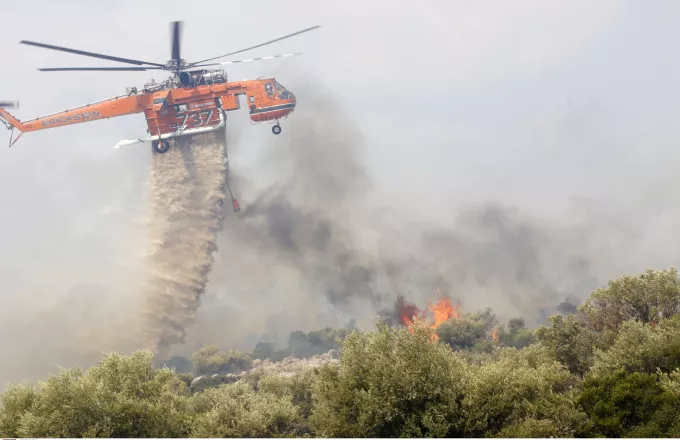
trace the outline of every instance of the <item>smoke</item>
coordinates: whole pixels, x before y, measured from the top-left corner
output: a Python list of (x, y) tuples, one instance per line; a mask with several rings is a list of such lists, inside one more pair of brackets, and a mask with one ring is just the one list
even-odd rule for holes
[[(360, 327), (369, 328), (380, 313), (393, 308), (399, 294), (418, 304), (435, 299), (437, 290), (461, 303), (464, 312), (492, 307), (502, 320), (522, 315), (530, 326), (544, 322), (547, 316), (562, 311), (565, 302), (584, 297), (604, 279), (595, 275), (597, 259), (610, 254), (605, 242), (597, 252), (591, 251), (597, 238), (604, 241), (602, 229), (608, 229), (608, 237), (616, 241), (618, 228), (593, 214), (581, 219), (549, 220), (494, 201), (483, 201), (476, 205), (451, 207), (458, 211), (445, 226), (410, 220), (386, 209), (372, 191), (373, 184), (366, 167), (365, 154), (370, 147), (360, 130), (334, 100), (315, 86), (303, 90), (305, 106), (284, 127), (284, 132), (255, 167), (270, 170), (271, 185), (260, 190), (234, 167), (233, 186), (241, 197), (242, 213), (225, 217), (225, 226), (218, 239), (221, 247), (208, 289), (210, 305), (202, 312), (205, 317), (192, 332), (194, 346), (210, 342), (248, 350), (262, 338), (282, 342), (290, 331), (343, 325), (355, 318)], [(421, 212), (424, 221), (432, 217), (430, 212)]]
[[(147, 277), (140, 291), (142, 323), (127, 321), (116, 326), (115, 335), (104, 334), (111, 326), (99, 330), (96, 349), (153, 348), (161, 358), (169, 358), (171, 350), (185, 354), (206, 343), (250, 351), (261, 339), (283, 344), (290, 331), (344, 326), (354, 318), (359, 328), (370, 328), (378, 314), (393, 307), (400, 294), (410, 303), (421, 304), (434, 299), (437, 291), (460, 302), (464, 313), (492, 307), (501, 320), (521, 316), (532, 326), (583, 298), (608, 276), (601, 261), (623, 261), (614, 246), (632, 231), (592, 209), (557, 220), (492, 201), (482, 200), (479, 204), (442, 206), (442, 211), (451, 213), (445, 224), (431, 224), (432, 212), (413, 210), (416, 221), (385, 207), (389, 204), (372, 191), (374, 182), (368, 172), (366, 158), (370, 143), (333, 97), (312, 86), (300, 91), (306, 105), (284, 124), (283, 134), (266, 143), (266, 152), (255, 164), (273, 182), (267, 187), (259, 189), (240, 167), (232, 167), (230, 181), (243, 209), (239, 214), (230, 213), (231, 205), (224, 202), (227, 172), (225, 139), (200, 137), (188, 145), (151, 158), (151, 217), (146, 228), (151, 240), (150, 251), (138, 269)], [(77, 333), (84, 336), (92, 325), (79, 321)], [(62, 353), (82, 351), (72, 339)], [(244, 135), (239, 149), (249, 148)]]
[[(400, 294), (408, 303), (423, 304), (434, 299), (438, 288), (447, 296), (461, 302), (463, 313), (492, 307), (500, 319), (522, 316), (530, 326), (544, 321), (549, 314), (570, 310), (594, 288), (620, 272), (641, 269), (624, 266), (633, 252), (621, 253), (616, 245), (626, 242), (630, 250), (641, 237), (605, 204), (576, 209), (561, 218), (530, 212), (489, 199), (474, 205), (441, 206), (450, 215), (445, 225), (429, 223), (434, 213), (413, 209), (414, 221), (384, 206), (389, 204), (374, 192), (365, 157), (371, 145), (341, 107), (316, 86), (299, 91), (306, 105), (284, 124), (284, 133), (266, 143), (266, 151), (254, 166), (265, 171), (272, 184), (262, 189), (238, 167), (232, 167), (232, 186), (241, 202), (242, 213), (230, 214), (231, 204), (223, 204), (227, 172), (225, 139), (201, 137), (188, 145), (153, 157), (151, 169), (151, 217), (146, 230), (151, 239), (150, 252), (138, 268), (147, 278), (132, 306), (115, 305), (122, 310), (141, 310), (145, 320), (140, 324), (130, 316), (112, 325), (104, 325), (108, 316), (90, 312), (103, 304), (89, 293), (77, 317), (63, 316), (64, 336), (56, 349), (41, 353), (45, 365), (53, 359), (66, 366), (75, 358), (96, 361), (102, 351), (148, 347), (159, 351), (159, 358), (168, 358), (170, 349), (186, 353), (209, 343), (248, 351), (265, 338), (283, 345), (290, 331), (344, 326), (354, 318), (359, 328), (370, 328), (381, 311), (392, 309)], [(128, 301), (127, 296), (103, 291), (97, 296), (121, 303)], [(239, 148), (248, 148), (246, 135)], [(442, 188), (442, 192), (455, 193), (456, 189)]]

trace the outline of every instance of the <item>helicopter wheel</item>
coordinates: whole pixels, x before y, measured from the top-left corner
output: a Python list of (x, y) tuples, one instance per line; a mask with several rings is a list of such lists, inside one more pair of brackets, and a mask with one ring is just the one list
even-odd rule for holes
[(280, 134), (282, 130), (280, 125), (278, 124), (277, 124), (272, 127), (272, 132), (276, 135)]
[(159, 140), (157, 141), (153, 141), (152, 143), (152, 147), (154, 151), (161, 154), (165, 153), (169, 150), (170, 146), (168, 141)]

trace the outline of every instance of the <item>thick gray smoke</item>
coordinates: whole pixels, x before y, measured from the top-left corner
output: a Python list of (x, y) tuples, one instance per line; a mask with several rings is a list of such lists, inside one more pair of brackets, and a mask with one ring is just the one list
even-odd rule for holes
[[(288, 122), (276, 145), (258, 165), (264, 168), (275, 162), (278, 173), (271, 187), (256, 191), (239, 171), (232, 176), (244, 210), (240, 214), (227, 216), (220, 239), (223, 244), (211, 281), (210, 309), (203, 312), (205, 319), (195, 331), (202, 343), (215, 342), (250, 349), (262, 334), (280, 341), (292, 330), (310, 330), (327, 325), (341, 326), (355, 318), (362, 327), (370, 327), (378, 312), (392, 306), (399, 294), (422, 306), (425, 301), (436, 299), (436, 289), (461, 301), (464, 310), (473, 311), (492, 306), (502, 319), (523, 315), (529, 325), (544, 321), (547, 316), (562, 311), (565, 302), (582, 300), (604, 277), (594, 277), (593, 261), (609, 252), (605, 249), (593, 255), (591, 243), (602, 230), (594, 228), (594, 221), (611, 236), (617, 231), (606, 223), (591, 216), (573, 224), (543, 220), (501, 203), (488, 202), (461, 208), (446, 226), (409, 221), (385, 210), (371, 199), (371, 181), (364, 166), (364, 154), (369, 147), (358, 129), (330, 97), (315, 90), (306, 90), (304, 109)], [(423, 219), (432, 218), (430, 213), (422, 212)]]
[(148, 280), (142, 293), (147, 301), (147, 316), (149, 343), (163, 355), (172, 345), (184, 342), (186, 327), (192, 323), (214, 262), (213, 253), (216, 249), (216, 235), (221, 226), (223, 201), (225, 196), (226, 172), (226, 146), (223, 134), (217, 135), (198, 135), (170, 149), (167, 153), (154, 155), (152, 166), (152, 215), (149, 224), (149, 234), (152, 240), (147, 262)]

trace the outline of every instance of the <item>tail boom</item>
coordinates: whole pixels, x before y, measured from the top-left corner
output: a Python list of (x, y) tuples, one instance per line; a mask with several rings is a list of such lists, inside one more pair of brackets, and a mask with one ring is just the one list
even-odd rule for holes
[(8, 112), (2, 108), (0, 108), (0, 121), (5, 125), (7, 129), (17, 128), (23, 132), (25, 127), (21, 122)]

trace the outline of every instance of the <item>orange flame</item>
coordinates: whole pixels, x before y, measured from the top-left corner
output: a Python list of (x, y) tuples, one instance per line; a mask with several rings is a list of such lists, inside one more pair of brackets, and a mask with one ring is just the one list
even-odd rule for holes
[(460, 305), (453, 306), (450, 301), (449, 298), (442, 296), (440, 289), (437, 289), (438, 300), (436, 305), (428, 304), (429, 308), (434, 312), (434, 321), (433, 328), (437, 327), (442, 323), (452, 318), (459, 319), (461, 314), (460, 311)]
[(491, 334), (491, 338), (495, 341), (498, 341), (498, 330), (496, 329), (494, 329)]
[[(431, 327), (435, 330), (439, 325), (448, 320), (454, 318), (459, 319), (461, 315), (461, 308), (460, 304), (453, 305), (448, 297), (443, 296), (439, 288), (437, 290), (438, 301), (434, 304), (428, 304), (429, 309), (433, 312), (434, 317), (434, 321)], [(412, 334), (413, 332), (411, 327), (415, 319), (426, 319), (416, 305), (405, 303), (402, 298), (397, 305), (402, 321), (407, 327)], [(433, 339), (438, 341), (438, 336), (434, 334)]]
[(406, 302), (402, 296), (397, 299), (396, 307), (400, 317), (404, 325), (413, 333), (411, 327), (414, 321), (420, 313), (418, 307), (413, 304)]

